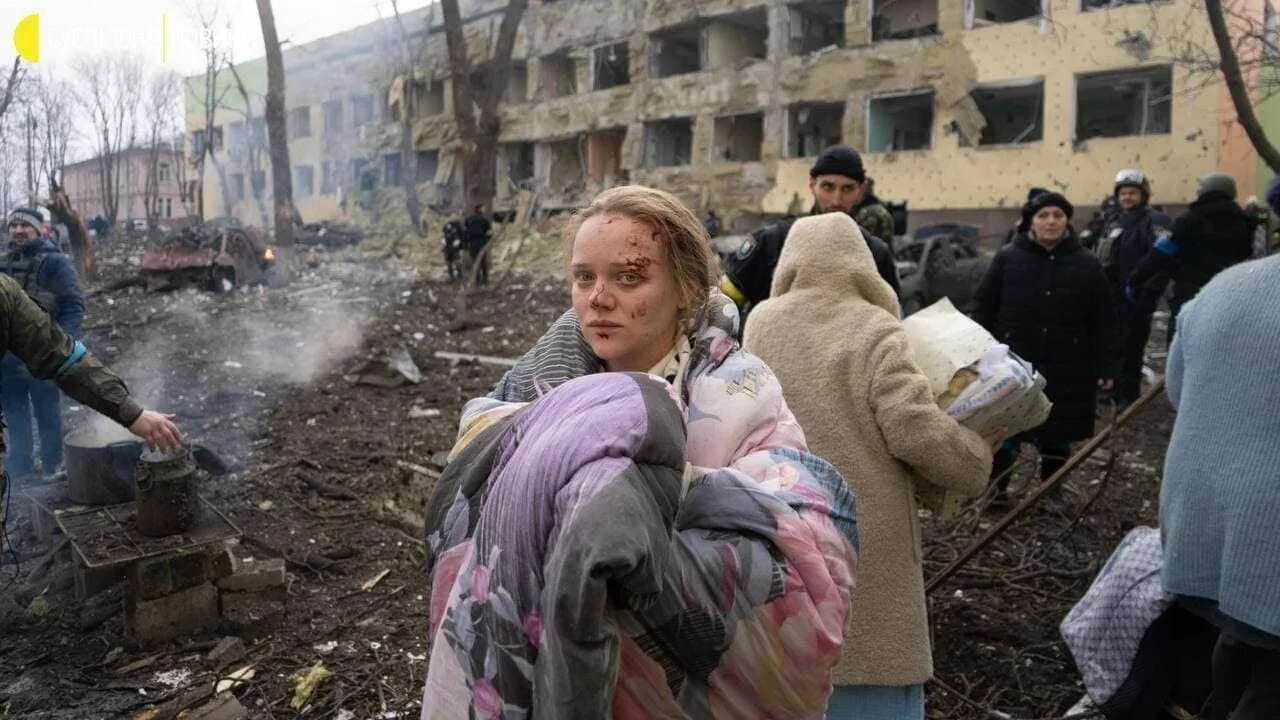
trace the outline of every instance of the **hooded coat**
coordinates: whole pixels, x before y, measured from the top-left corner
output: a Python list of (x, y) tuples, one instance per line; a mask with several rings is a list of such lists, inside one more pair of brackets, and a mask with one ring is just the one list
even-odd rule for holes
[(771, 297), (749, 316), (745, 332), (746, 348), (773, 369), (814, 453), (832, 463), (849, 482), (857, 500), (860, 546), (858, 577), (845, 627), (845, 646), (831, 682), (844, 685), (911, 685), (925, 682), (933, 673), (923, 582), (920, 532), (913, 475), (965, 495), (976, 495), (985, 487), (991, 466), (991, 451), (980, 437), (942, 412), (912, 355), (898, 317), (895, 294), (881, 278), (856, 224), (844, 214), (833, 213), (797, 220), (788, 237), (773, 282)]

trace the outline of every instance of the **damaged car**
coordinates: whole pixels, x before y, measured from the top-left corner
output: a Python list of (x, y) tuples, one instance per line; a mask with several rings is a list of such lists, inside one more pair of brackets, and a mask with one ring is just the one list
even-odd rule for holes
[(141, 263), (141, 272), (147, 291), (158, 291), (194, 287), (224, 293), (236, 287), (268, 283), (274, 266), (275, 254), (256, 229), (245, 227), (233, 219), (221, 219), (192, 225), (165, 236), (160, 247), (145, 251)]
[(896, 254), (904, 314), (909, 315), (946, 297), (962, 312), (968, 313), (972, 308), (977, 287), (994, 254), (980, 250), (979, 226), (959, 223), (941, 223), (919, 228), (910, 239), (898, 240)]

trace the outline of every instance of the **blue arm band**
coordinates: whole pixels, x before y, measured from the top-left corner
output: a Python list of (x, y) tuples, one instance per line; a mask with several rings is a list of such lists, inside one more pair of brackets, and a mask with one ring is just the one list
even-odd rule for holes
[(84, 345), (79, 341), (74, 341), (72, 351), (56, 372), (55, 377), (60, 377), (68, 371), (86, 355), (87, 351)]
[(1169, 236), (1161, 236), (1154, 244), (1154, 249), (1162, 254), (1170, 256), (1177, 254), (1180, 248), (1178, 244)]

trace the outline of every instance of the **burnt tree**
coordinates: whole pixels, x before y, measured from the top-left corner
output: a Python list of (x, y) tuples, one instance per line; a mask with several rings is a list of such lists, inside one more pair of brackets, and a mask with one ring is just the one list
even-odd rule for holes
[[(500, 102), (507, 85), (517, 31), (524, 11), (528, 5), (527, 0), (509, 0), (502, 17), (496, 42), (492, 43), (478, 73), (473, 74), (465, 38), (458, 0), (441, 0), (452, 85), (452, 94), (465, 186), (466, 208), (481, 206), (490, 210), (496, 191), (496, 155), (501, 127)], [(478, 75), (484, 86), (477, 91), (472, 86), (472, 79)]]
[(291, 247), (294, 242), (293, 224), (295, 215), (292, 201), (291, 163), (286, 131), (285, 100), (285, 81), (283, 59), (270, 0), (256, 0), (266, 52), (268, 83), (264, 112), (267, 129), (272, 173), (272, 185), (274, 197), (274, 219), (275, 243), (282, 247)]

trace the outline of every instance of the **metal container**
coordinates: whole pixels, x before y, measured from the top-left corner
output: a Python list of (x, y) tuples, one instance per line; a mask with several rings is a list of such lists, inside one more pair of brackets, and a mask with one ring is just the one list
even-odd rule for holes
[(138, 532), (148, 536), (159, 537), (182, 533), (190, 529), (198, 519), (200, 509), (198, 491), (199, 472), (188, 446), (183, 445), (171, 450), (154, 452), (144, 451), (137, 465), (136, 476), (136, 519)]
[(67, 495), (73, 502), (84, 505), (109, 505), (132, 501), (135, 496), (135, 470), (143, 450), (142, 442), (135, 440), (122, 440), (113, 442), (90, 430), (84, 429), (67, 434), (64, 443), (68, 482)]

